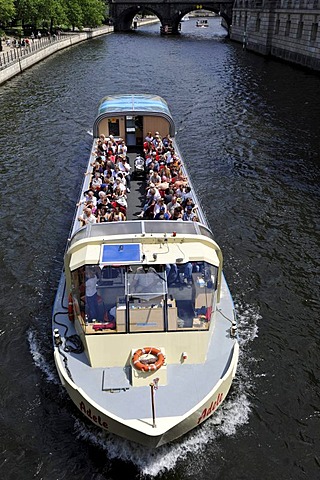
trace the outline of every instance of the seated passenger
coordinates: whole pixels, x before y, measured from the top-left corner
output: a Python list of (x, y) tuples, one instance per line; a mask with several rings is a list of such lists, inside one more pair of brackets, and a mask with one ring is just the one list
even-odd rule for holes
[(114, 207), (108, 217), (108, 220), (109, 222), (124, 221), (126, 220), (126, 217), (123, 212), (122, 213), (117, 205), (116, 207)]
[(170, 215), (165, 211), (165, 207), (164, 206), (160, 208), (160, 210), (154, 217), (155, 220), (168, 220), (170, 219)]
[(124, 140), (123, 140), (119, 142), (118, 149), (118, 155), (125, 155), (126, 157), (127, 153), (127, 147)]
[(86, 204), (92, 203), (95, 207), (97, 203), (97, 198), (94, 194), (94, 191), (90, 189), (86, 192), (84, 192), (85, 198), (79, 201), (76, 205), (79, 206), (82, 204), (88, 205)]
[(176, 207), (175, 206), (173, 214), (171, 218), (171, 220), (182, 221), (183, 211), (182, 207), (180, 206)]
[(165, 204), (164, 205), (164, 200), (163, 198), (159, 198), (155, 204), (153, 212), (155, 218), (155, 216), (160, 212), (161, 208), (163, 212), (167, 213), (167, 208)]
[(190, 205), (188, 205), (182, 217), (183, 221), (192, 221), (195, 215), (194, 210), (193, 212), (193, 207)]
[(116, 177), (115, 182), (113, 188), (113, 192), (118, 194), (118, 195), (120, 194), (116, 192), (120, 192), (122, 196), (123, 195), (124, 195), (126, 191), (126, 187), (124, 181), (123, 182), (123, 177)]
[(178, 201), (177, 202), (177, 197), (176, 195), (172, 195), (172, 199), (171, 200), (167, 205), (167, 210), (171, 216), (172, 217), (174, 213), (174, 209), (177, 207), (180, 207), (180, 205)]
[(108, 222), (108, 219), (109, 215), (108, 211), (106, 207), (102, 207), (99, 211), (97, 219), (97, 222), (100, 223)]
[(100, 172), (96, 171), (93, 178), (92, 179), (91, 184), (93, 187), (100, 188), (102, 181)]
[(95, 224), (97, 221), (96, 217), (93, 214), (91, 208), (87, 207), (85, 208), (84, 209), (82, 215), (79, 216), (78, 219), (81, 223), (82, 221), (82, 226), (89, 224)]
[(149, 177), (148, 175), (147, 181), (148, 185), (153, 184), (157, 187), (157, 185), (161, 183), (161, 179), (160, 175), (156, 172), (152, 170), (149, 171)]
[(152, 133), (153, 132), (149, 131), (146, 136), (145, 139), (146, 142), (151, 143), (153, 139)]

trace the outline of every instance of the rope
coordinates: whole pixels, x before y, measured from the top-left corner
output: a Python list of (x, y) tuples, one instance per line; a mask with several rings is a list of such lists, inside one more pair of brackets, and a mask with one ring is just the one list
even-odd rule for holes
[(227, 320), (231, 323), (233, 324), (234, 320), (230, 320), (227, 316), (223, 314), (221, 309), (217, 309), (218, 312)]
[[(79, 335), (76, 334), (68, 336), (67, 333), (69, 328), (66, 324), (58, 322), (55, 318), (59, 315), (67, 315), (67, 311), (59, 311), (54, 313), (53, 321), (55, 324), (60, 326), (65, 329), (64, 333), (64, 337), (65, 341), (63, 349), (65, 352), (72, 353), (81, 354), (84, 350), (82, 342)], [(68, 366), (68, 359), (59, 346), (57, 346), (60, 355), (62, 356), (65, 369), (70, 379), (73, 380), (70, 370)], [(66, 310), (69, 308), (63, 305), (63, 300), (65, 296), (66, 282), (64, 285), (63, 293), (61, 301), (61, 307)]]

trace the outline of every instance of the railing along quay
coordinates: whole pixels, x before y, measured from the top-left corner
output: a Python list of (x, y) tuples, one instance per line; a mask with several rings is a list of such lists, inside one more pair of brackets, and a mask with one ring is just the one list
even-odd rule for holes
[(57, 44), (66, 40), (69, 36), (60, 34), (59, 36), (53, 37), (44, 37), (40, 39), (35, 39), (30, 41), (29, 45), (21, 46), (12, 46), (4, 52), (0, 52), (0, 70), (1, 70), (17, 62), (23, 58), (27, 57), (53, 44)]

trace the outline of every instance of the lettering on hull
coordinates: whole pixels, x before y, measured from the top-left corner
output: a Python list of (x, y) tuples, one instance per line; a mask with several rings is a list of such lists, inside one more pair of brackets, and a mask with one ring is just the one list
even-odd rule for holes
[(94, 414), (92, 414), (91, 408), (87, 408), (87, 407), (83, 401), (82, 401), (79, 406), (81, 411), (82, 412), (93, 422), (103, 428), (107, 430), (108, 430), (108, 423), (104, 421), (102, 421), (101, 417)]
[(222, 402), (223, 397), (223, 393), (219, 393), (215, 401), (212, 401), (209, 408), (204, 408), (204, 410), (202, 411), (201, 415), (198, 420), (197, 424), (199, 424), (202, 422), (212, 414), (218, 407)]

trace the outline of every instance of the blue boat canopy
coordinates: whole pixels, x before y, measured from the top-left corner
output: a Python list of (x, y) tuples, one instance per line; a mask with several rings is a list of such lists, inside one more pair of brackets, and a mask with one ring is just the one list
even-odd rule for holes
[(156, 116), (165, 118), (168, 122), (170, 126), (170, 135), (174, 137), (175, 131), (175, 125), (166, 101), (162, 98), (160, 96), (148, 94), (124, 94), (120, 95), (109, 95), (103, 98), (99, 105), (98, 114), (95, 120), (93, 128), (93, 133), (96, 138), (98, 135), (98, 127), (101, 120), (108, 117), (127, 116), (131, 115), (138, 116)]

